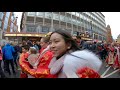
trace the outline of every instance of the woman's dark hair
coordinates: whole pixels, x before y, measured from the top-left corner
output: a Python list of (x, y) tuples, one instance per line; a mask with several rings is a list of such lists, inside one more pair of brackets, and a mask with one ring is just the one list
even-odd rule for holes
[(61, 35), (62, 35), (62, 36), (65, 41), (65, 43), (69, 43), (68, 42), (71, 44), (71, 48), (69, 49), (75, 50), (73, 51), (80, 50), (79, 46), (77, 44), (73, 38), (72, 37), (70, 33), (69, 33), (65, 30), (57, 29), (59, 30), (57, 30), (53, 32), (52, 32), (51, 36), (53, 33), (57, 33)]

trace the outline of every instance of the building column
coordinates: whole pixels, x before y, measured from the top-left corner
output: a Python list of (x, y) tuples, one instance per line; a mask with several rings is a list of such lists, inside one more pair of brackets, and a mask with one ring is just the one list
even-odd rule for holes
[(2, 43), (2, 29), (0, 27), (0, 46)]
[(45, 13), (44, 11), (43, 20), (43, 27), (45, 24)]
[(73, 35), (73, 27), (72, 16), (72, 11), (71, 13), (71, 22), (72, 28), (71, 35)]
[(54, 31), (53, 24), (53, 11), (52, 14), (51, 23), (50, 32), (53, 32)]
[(36, 16), (37, 12), (35, 12), (34, 22), (34, 26), (36, 21)]
[[(66, 22), (66, 30), (67, 28), (67, 20)], [(66, 17), (66, 11), (65, 13), (65, 19)]]
[(59, 28), (61, 28), (61, 24), (60, 15), (60, 11), (59, 13)]

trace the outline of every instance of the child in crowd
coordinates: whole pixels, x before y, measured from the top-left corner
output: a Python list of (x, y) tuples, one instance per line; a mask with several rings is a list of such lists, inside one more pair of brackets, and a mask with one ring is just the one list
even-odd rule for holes
[[(31, 65), (33, 69), (37, 69), (37, 65), (39, 65), (37, 63), (39, 54), (37, 54), (37, 51), (35, 47), (30, 47), (29, 52), (28, 61), (30, 65)], [(29, 74), (28, 75), (28, 78), (32, 78), (34, 77)]]
[[(27, 59), (29, 55), (29, 51), (28, 53), (29, 49), (29, 46), (28, 45), (24, 45), (23, 47), (22, 45), (22, 52), (21, 56), (24, 56), (25, 60), (29, 61), (27, 60), (29, 59)], [(28, 77), (26, 73), (23, 71), (21, 71), (20, 78), (27, 78)]]

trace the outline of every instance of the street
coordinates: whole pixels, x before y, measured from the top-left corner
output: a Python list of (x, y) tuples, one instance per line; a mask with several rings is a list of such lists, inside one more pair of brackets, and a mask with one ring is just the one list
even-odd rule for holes
[[(11, 75), (10, 75), (6, 72), (4, 72), (7, 78), (20, 78), (20, 74), (21, 70), (17, 70), (16, 66), (14, 65), (16, 73), (16, 75), (13, 74), (12, 71), (11, 65), (9, 65), (11, 73)], [(3, 67), (3, 61), (2, 63), (2, 69)], [(18, 63), (18, 65), (19, 65), (19, 64)]]
[[(101, 76), (104, 75), (103, 78), (116, 78), (120, 78), (120, 70), (115, 70), (111, 67), (106, 67), (106, 63), (104, 61), (102, 65), (102, 66), (99, 72)], [(109, 77), (108, 75), (109, 73)], [(112, 75), (112, 73), (113, 73), (113, 74)], [(106, 75), (107, 75), (108, 76), (106, 76)], [(104, 76), (105, 76), (105, 77), (104, 77)]]

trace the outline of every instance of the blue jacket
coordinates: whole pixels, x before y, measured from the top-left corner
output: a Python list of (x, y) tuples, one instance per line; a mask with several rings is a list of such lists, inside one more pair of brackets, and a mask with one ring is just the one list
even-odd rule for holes
[(15, 51), (13, 47), (14, 46), (9, 45), (11, 44), (7, 44), (2, 48), (4, 49), (2, 49), (5, 60), (9, 60), (13, 59), (13, 54)]

